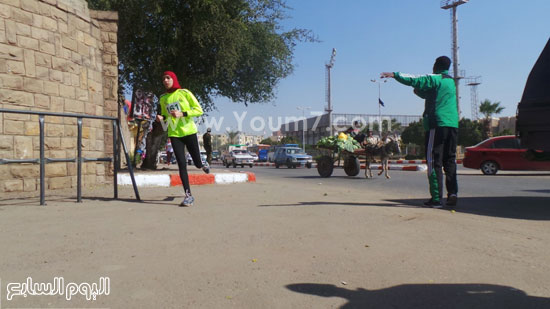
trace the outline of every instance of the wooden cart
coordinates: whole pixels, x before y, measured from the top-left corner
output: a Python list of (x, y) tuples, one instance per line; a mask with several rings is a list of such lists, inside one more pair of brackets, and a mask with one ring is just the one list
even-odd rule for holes
[(331, 176), (333, 172), (334, 167), (334, 163), (338, 156), (345, 161), (344, 162), (343, 166), (345, 173), (349, 176), (356, 176), (360, 173), (361, 167), (359, 159), (362, 158), (366, 158), (366, 150), (363, 148), (358, 149), (353, 152), (349, 152), (344, 150), (340, 150), (332, 148), (318, 147), (321, 150), (322, 154), (317, 160), (317, 169), (320, 176), (325, 178)]

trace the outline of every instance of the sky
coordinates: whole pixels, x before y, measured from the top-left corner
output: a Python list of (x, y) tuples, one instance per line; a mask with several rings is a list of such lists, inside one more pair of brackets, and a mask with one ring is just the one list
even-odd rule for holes
[[(285, 117), (302, 117), (303, 112), (296, 107), (310, 107), (304, 113), (307, 118), (313, 112), (322, 112), (326, 106), (325, 91), (325, 64), (329, 62), (332, 48), (338, 50), (331, 73), (331, 88), (334, 113), (378, 114), (378, 84), (369, 81), (379, 77), (380, 72), (395, 71), (416, 74), (430, 74), (434, 59), (444, 54), (451, 58), (451, 24), (450, 11), (441, 9), (439, 0), (286, 0), (291, 9), (287, 11), (288, 18), (281, 23), (283, 30), (298, 28), (311, 30), (321, 42), (313, 43), (299, 43), (294, 50), (294, 72), (280, 82), (276, 90), (276, 97), (271, 103), (243, 105), (221, 98), (215, 100), (217, 110), (209, 113), (198, 129), (203, 133), (207, 125), (213, 128), (214, 134), (237, 130), (258, 135), (271, 135), (272, 129), (285, 122)], [(459, 58), (460, 70), (465, 70), (467, 76), (481, 76), (482, 82), (478, 87), (478, 100), (487, 99), (500, 102), (505, 109), (499, 116), (513, 116), (521, 98), (527, 77), (550, 36), (550, 0), (471, 0), (458, 8), (458, 18)], [(420, 115), (423, 111), (423, 101), (412, 93), (412, 88), (399, 84), (393, 79), (381, 85), (382, 114), (401, 115)], [(462, 117), (471, 118), (470, 88), (462, 81), (460, 87)]]

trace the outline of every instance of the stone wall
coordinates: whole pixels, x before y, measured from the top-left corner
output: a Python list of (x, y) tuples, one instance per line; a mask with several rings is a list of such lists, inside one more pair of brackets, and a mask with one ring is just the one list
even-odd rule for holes
[[(117, 80), (118, 76), (117, 37), (117, 26), (118, 16), (116, 12), (89, 11), (86, 0), (0, 0), (0, 108), (109, 116), (117, 116)], [(38, 116), (0, 113), (0, 159), (30, 159), (39, 158), (39, 129)], [(50, 158), (76, 158), (77, 119), (45, 116), (45, 155)], [(112, 124), (108, 121), (83, 119), (83, 156), (92, 158), (112, 156)], [(39, 191), (39, 166), (30, 164), (0, 165), (0, 192), (27, 191)], [(76, 163), (48, 163), (46, 167), (46, 189), (76, 187)], [(83, 163), (83, 186), (112, 181), (108, 174), (112, 166), (106, 163)]]

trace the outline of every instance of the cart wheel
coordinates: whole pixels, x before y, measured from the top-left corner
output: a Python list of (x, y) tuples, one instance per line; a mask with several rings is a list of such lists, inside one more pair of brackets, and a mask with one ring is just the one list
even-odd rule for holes
[(333, 171), (334, 166), (334, 162), (332, 158), (329, 156), (323, 156), (317, 160), (317, 169), (320, 176), (324, 178), (329, 177), (330, 177)]
[(348, 156), (344, 161), (344, 169), (345, 173), (349, 176), (355, 176), (359, 174), (360, 170), (360, 163), (358, 158), (354, 156)]

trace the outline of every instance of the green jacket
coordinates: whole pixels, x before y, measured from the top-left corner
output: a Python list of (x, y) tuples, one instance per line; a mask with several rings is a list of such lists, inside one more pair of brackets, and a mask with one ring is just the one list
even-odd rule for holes
[[(197, 133), (197, 128), (192, 117), (197, 117), (203, 114), (202, 108), (193, 94), (188, 89), (179, 89), (171, 93), (166, 93), (161, 96), (159, 104), (160, 109), (159, 111), (167, 123), (168, 137), (181, 137)], [(187, 114), (186, 116), (178, 118), (172, 117), (170, 113), (171, 110), (177, 110)]]
[(417, 95), (425, 100), (425, 108), (423, 116), (423, 125), (425, 130), (432, 129), (438, 127), (449, 127), (458, 128), (459, 118), (456, 97), (456, 88), (453, 78), (448, 75), (448, 71), (445, 70), (434, 74), (414, 76), (397, 72), (394, 72), (394, 78), (399, 82), (414, 88)]

